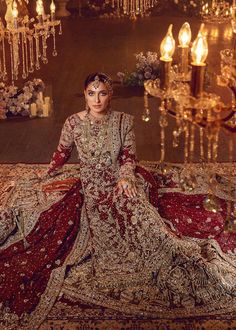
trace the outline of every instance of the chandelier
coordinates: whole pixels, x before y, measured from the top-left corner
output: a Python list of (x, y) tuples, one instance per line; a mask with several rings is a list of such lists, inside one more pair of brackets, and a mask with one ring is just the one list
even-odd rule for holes
[(52, 55), (57, 56), (56, 43), (56, 27), (59, 26), (59, 34), (61, 34), (61, 22), (55, 19), (55, 4), (52, 0), (50, 7), (50, 14), (46, 14), (44, 8), (43, 0), (36, 0), (36, 6), (37, 18), (29, 18), (28, 15), (23, 17), (19, 17), (17, 2), (16, 0), (5, 0), (7, 7), (4, 21), (1, 17), (0, 20), (0, 80), (4, 81), (11, 80), (12, 83), (19, 78), (19, 74), (24, 79), (28, 77), (29, 73), (40, 69), (40, 62), (46, 64), (48, 63), (47, 50), (47, 41), (51, 36), (53, 40), (53, 48)]
[(232, 8), (229, 3), (228, 1), (222, 0), (214, 0), (208, 1), (208, 0), (203, 2), (201, 13), (200, 13), (204, 21), (208, 22), (223, 23), (226, 21), (230, 20)]
[(115, 8), (119, 17), (120, 13), (120, 12), (134, 19), (138, 16), (143, 16), (158, 3), (158, 0), (109, 0), (105, 2), (110, 2), (113, 8)]
[[(175, 118), (175, 127), (173, 131), (173, 147), (178, 147), (180, 142), (180, 137), (183, 137), (184, 147), (183, 146), (185, 168), (180, 178), (180, 183), (183, 190), (191, 192), (196, 188), (197, 182), (192, 165), (197, 153), (197, 159), (202, 165), (202, 171), (206, 176), (209, 183), (209, 187), (208, 194), (204, 201), (204, 206), (206, 210), (213, 212), (220, 212), (220, 204), (219, 200), (216, 196), (220, 186), (221, 180), (214, 171), (214, 165), (217, 161), (218, 157), (218, 150), (221, 133), (226, 132), (229, 138), (228, 153), (228, 158), (231, 162), (234, 148), (235, 148), (233, 138), (236, 131), (236, 103), (235, 99), (236, 93), (236, 53), (235, 49), (229, 49), (221, 51), (221, 74), (217, 76), (217, 84), (229, 88), (232, 92), (232, 102), (230, 105), (224, 104), (219, 95), (213, 93), (209, 93), (204, 90), (204, 79), (206, 67), (205, 63), (208, 53), (208, 46), (206, 37), (204, 33), (204, 24), (202, 24), (196, 39), (192, 44), (191, 51), (192, 61), (190, 67), (188, 61), (188, 55), (190, 50), (191, 34), (190, 24), (184, 23), (179, 32), (179, 51), (181, 54), (181, 61), (176, 66), (172, 65), (173, 56), (175, 49), (175, 41), (172, 34), (172, 25), (170, 25), (167, 33), (160, 46), (160, 79), (152, 80), (147, 80), (144, 85), (145, 89), (144, 105), (145, 109), (143, 120), (148, 121), (150, 118), (150, 112), (148, 104), (148, 94), (159, 99), (160, 103), (159, 109), (160, 113), (159, 121), (161, 138), (161, 154), (160, 163), (164, 162), (165, 158), (165, 140), (166, 128), (169, 124), (168, 120), (170, 115)], [(229, 210), (228, 217), (225, 224), (225, 231), (236, 231), (236, 189), (234, 185), (227, 184), (228, 192)]]

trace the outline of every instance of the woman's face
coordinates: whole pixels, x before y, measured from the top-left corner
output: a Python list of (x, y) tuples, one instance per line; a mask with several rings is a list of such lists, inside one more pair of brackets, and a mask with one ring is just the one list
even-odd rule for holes
[(109, 103), (111, 97), (111, 93), (109, 93), (107, 86), (103, 82), (97, 81), (99, 82), (92, 82), (89, 84), (84, 92), (86, 101), (91, 113), (97, 115), (101, 114), (105, 114), (107, 112)]

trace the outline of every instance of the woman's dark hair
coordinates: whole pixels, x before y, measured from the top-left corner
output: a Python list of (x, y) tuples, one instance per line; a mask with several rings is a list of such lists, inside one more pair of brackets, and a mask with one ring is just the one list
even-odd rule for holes
[(112, 90), (112, 81), (110, 77), (103, 73), (98, 72), (94, 72), (96, 73), (93, 73), (87, 76), (87, 77), (84, 82), (84, 89), (86, 89), (90, 83), (95, 81), (95, 77), (97, 79), (98, 76), (99, 80), (100, 81), (108, 85)]

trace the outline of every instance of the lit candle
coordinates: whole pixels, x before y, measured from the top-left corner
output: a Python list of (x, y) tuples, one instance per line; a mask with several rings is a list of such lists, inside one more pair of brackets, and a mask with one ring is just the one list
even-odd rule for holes
[(205, 66), (206, 66), (205, 61), (207, 57), (208, 53), (208, 46), (206, 38), (202, 33), (204, 26), (202, 23), (199, 31), (197, 37), (193, 43), (191, 50), (192, 60), (192, 64), (191, 62), (192, 67), (191, 88), (191, 92), (194, 97), (199, 97), (203, 91), (204, 78)]
[(172, 27), (173, 25), (171, 24), (168, 29), (167, 33), (165, 37), (162, 41), (160, 47), (160, 51), (161, 55), (160, 60), (160, 87), (163, 89), (168, 89), (170, 81), (170, 71), (172, 60), (172, 56), (174, 52), (175, 48), (175, 41), (172, 34)]
[(51, 103), (50, 98), (51, 97), (47, 96), (44, 98), (44, 102), (47, 104), (50, 104)]
[(46, 104), (47, 103), (43, 104), (42, 108), (43, 112), (43, 117), (48, 117), (49, 115), (50, 105), (48, 103)]
[(43, 16), (44, 12), (43, 1), (41, 0), (37, 0), (36, 7), (36, 11), (38, 15), (38, 20), (41, 25), (43, 22)]
[(54, 1), (52, 0), (51, 4), (50, 5), (51, 19), (51, 21), (54, 21), (55, 19), (55, 9), (56, 9)]
[(36, 103), (31, 103), (30, 108), (30, 115), (33, 117), (37, 115), (37, 107)]
[(180, 30), (178, 36), (179, 44), (178, 48), (179, 47), (181, 51), (180, 55), (181, 57), (180, 70), (181, 74), (182, 72), (183, 78), (185, 78), (188, 71), (188, 58), (189, 46), (191, 39), (191, 29), (189, 23), (185, 22), (182, 26)]
[(17, 28), (17, 24), (18, 14), (17, 4), (15, 0), (13, 3), (12, 13), (14, 20), (14, 28), (18, 29)]

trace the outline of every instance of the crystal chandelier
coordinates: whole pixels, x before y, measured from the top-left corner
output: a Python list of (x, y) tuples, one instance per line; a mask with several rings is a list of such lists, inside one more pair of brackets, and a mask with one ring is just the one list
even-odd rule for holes
[[(175, 49), (175, 41), (172, 34), (172, 24), (160, 46), (160, 79), (146, 81), (144, 102), (145, 112), (143, 116), (144, 121), (150, 120), (150, 112), (148, 104), (148, 94), (159, 99), (160, 103), (159, 109), (160, 113), (159, 121), (161, 138), (161, 154), (160, 163), (164, 162), (166, 146), (165, 139), (166, 129), (169, 124), (169, 115), (175, 118), (175, 127), (173, 131), (173, 147), (178, 147), (182, 136), (184, 145), (183, 149), (185, 166), (183, 174), (180, 178), (180, 185), (184, 191), (192, 192), (196, 188), (197, 180), (193, 172), (193, 162), (197, 159), (202, 165), (202, 170), (208, 182), (208, 193), (203, 203), (206, 210), (216, 212), (220, 212), (220, 201), (216, 196), (221, 187), (221, 180), (214, 171), (214, 166), (217, 162), (219, 142), (223, 131), (228, 135), (228, 160), (232, 161), (234, 146), (234, 136), (236, 132), (236, 70), (236, 49), (229, 49), (221, 51), (221, 74), (217, 76), (217, 85), (231, 89), (233, 98), (230, 105), (224, 104), (219, 95), (213, 93), (209, 93), (204, 90), (204, 79), (206, 66), (205, 62), (208, 54), (208, 46), (206, 37), (204, 33), (204, 24), (202, 24), (196, 39), (192, 44), (191, 51), (192, 61), (190, 67), (188, 63), (188, 54), (190, 50), (191, 32), (189, 24), (185, 22), (179, 33), (179, 50), (181, 54), (181, 62), (176, 66), (172, 65), (172, 59)], [(225, 224), (225, 231), (236, 231), (236, 187), (227, 183), (229, 208), (231, 210)]]
[(118, 16), (120, 12), (130, 17), (131, 18), (136, 18), (136, 16), (143, 16), (159, 2), (158, 0), (109, 0), (106, 2), (110, 2), (112, 5), (112, 7), (116, 9), (118, 14)]
[(36, 0), (36, 6), (37, 18), (29, 18), (27, 15), (23, 17), (19, 17), (18, 8), (16, 0), (5, 0), (7, 7), (5, 18), (5, 25), (3, 22), (4, 20), (0, 18), (0, 80), (5, 81), (10, 80), (14, 85), (14, 81), (18, 79), (20, 75), (24, 80), (32, 71), (40, 69), (40, 60), (45, 64), (48, 63), (47, 52), (47, 41), (51, 36), (53, 40), (53, 48), (52, 55), (57, 56), (56, 43), (56, 27), (59, 26), (59, 34), (61, 34), (61, 22), (55, 19), (55, 4), (52, 0), (50, 7), (51, 14), (45, 14), (43, 0)]
[(229, 2), (224, 0), (212, 0), (210, 1), (208, 0), (203, 2), (201, 13), (200, 13), (204, 21), (208, 22), (223, 23), (226, 21), (230, 20), (231, 8)]

